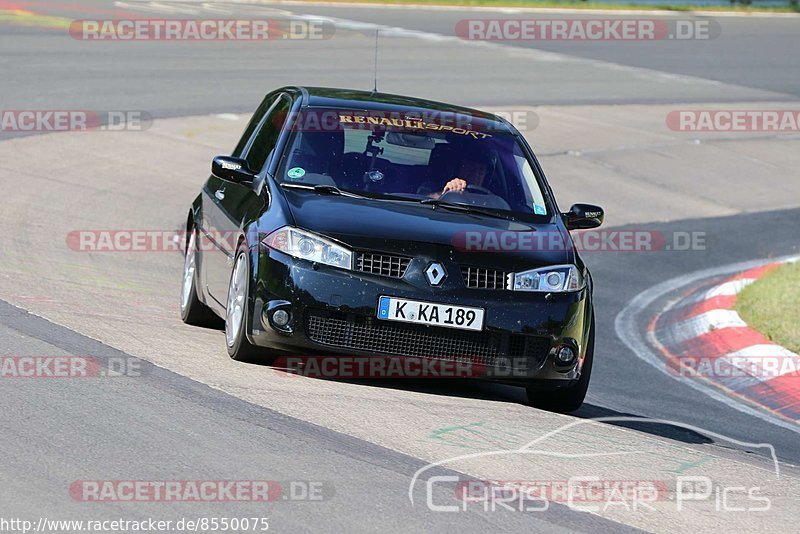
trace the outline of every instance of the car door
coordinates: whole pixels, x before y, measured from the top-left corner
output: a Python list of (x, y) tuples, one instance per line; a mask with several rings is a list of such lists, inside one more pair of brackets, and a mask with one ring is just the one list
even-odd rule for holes
[[(207, 227), (210, 232), (209, 239), (212, 243), (213, 253), (208, 255), (206, 279), (208, 293), (221, 305), (225, 305), (227, 301), (227, 294), (231, 271), (235, 258), (237, 243), (242, 231), (243, 222), (257, 214), (263, 208), (264, 198), (256, 193), (253, 186), (248, 184), (240, 184), (220, 179), (212, 176), (208, 181), (204, 197), (208, 199), (209, 209), (204, 211), (208, 216)], [(250, 169), (263, 173), (269, 156), (275, 146), (292, 103), (289, 95), (281, 94), (274, 100), (255, 128), (244, 146), (237, 147), (238, 156), (246, 161)]]

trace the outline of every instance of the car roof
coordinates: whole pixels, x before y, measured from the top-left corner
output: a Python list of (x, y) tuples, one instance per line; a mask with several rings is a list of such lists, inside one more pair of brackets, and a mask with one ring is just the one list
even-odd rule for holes
[(494, 114), (467, 107), (460, 106), (419, 98), (393, 94), (340, 88), (314, 87), (287, 87), (286, 90), (302, 94), (302, 107), (309, 107), (359, 109), (367, 109), (379, 111), (430, 111), (469, 115), (471, 117), (493, 122), (515, 133), (514, 129), (507, 120)]

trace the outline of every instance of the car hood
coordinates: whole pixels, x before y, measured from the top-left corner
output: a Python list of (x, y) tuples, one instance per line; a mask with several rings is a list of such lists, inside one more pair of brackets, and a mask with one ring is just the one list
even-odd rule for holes
[(425, 256), (435, 259), (449, 259), (467, 264), (517, 270), (545, 265), (571, 263), (573, 259), (570, 236), (563, 227), (553, 223), (535, 224), (455, 211), (409, 202), (398, 202), (325, 195), (310, 191), (284, 189), (283, 193), (296, 226), (338, 240), (354, 250), (389, 253), (411, 256)]

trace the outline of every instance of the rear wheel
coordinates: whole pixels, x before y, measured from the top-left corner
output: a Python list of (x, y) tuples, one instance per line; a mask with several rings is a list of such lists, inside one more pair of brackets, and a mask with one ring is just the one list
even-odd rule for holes
[(589, 338), (581, 374), (577, 382), (571, 386), (550, 391), (538, 390), (533, 386), (526, 387), (529, 404), (537, 408), (557, 412), (573, 412), (580, 408), (584, 401), (588, 388), (592, 369), (595, 337), (595, 319), (592, 311)]
[(212, 327), (221, 325), (220, 318), (199, 299), (197, 289), (197, 278), (196, 231), (192, 229), (185, 253), (181, 298), (181, 318), (184, 323), (195, 326)]
[(242, 244), (237, 251), (237, 255), (230, 281), (229, 286), (225, 325), (226, 342), (228, 353), (233, 360), (250, 362), (255, 360), (259, 355), (263, 355), (265, 351), (251, 344), (246, 335), (246, 331), (248, 320), (249, 306), (248, 302), (250, 273), (249, 272), (249, 254), (246, 246)]

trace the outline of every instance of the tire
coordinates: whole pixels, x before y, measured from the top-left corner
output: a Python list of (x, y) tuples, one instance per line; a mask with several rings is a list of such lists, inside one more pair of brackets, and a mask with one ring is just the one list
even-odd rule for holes
[(529, 404), (537, 408), (549, 411), (564, 413), (572, 412), (578, 410), (583, 403), (588, 389), (592, 370), (595, 339), (595, 318), (592, 310), (589, 339), (579, 381), (572, 386), (551, 391), (537, 390), (534, 385), (526, 388)]
[(180, 307), (182, 322), (193, 326), (210, 327), (221, 327), (221, 320), (215, 313), (198, 298), (197, 287), (197, 279), (196, 246), (197, 234), (195, 229), (191, 229), (191, 235), (185, 251), (185, 255)]
[(266, 351), (251, 344), (246, 335), (249, 310), (249, 283), (250, 279), (249, 266), (249, 253), (247, 248), (244, 244), (240, 244), (237, 250), (236, 258), (229, 283), (228, 298), (226, 309), (225, 328), (226, 344), (229, 356), (235, 361), (252, 362), (264, 355)]

